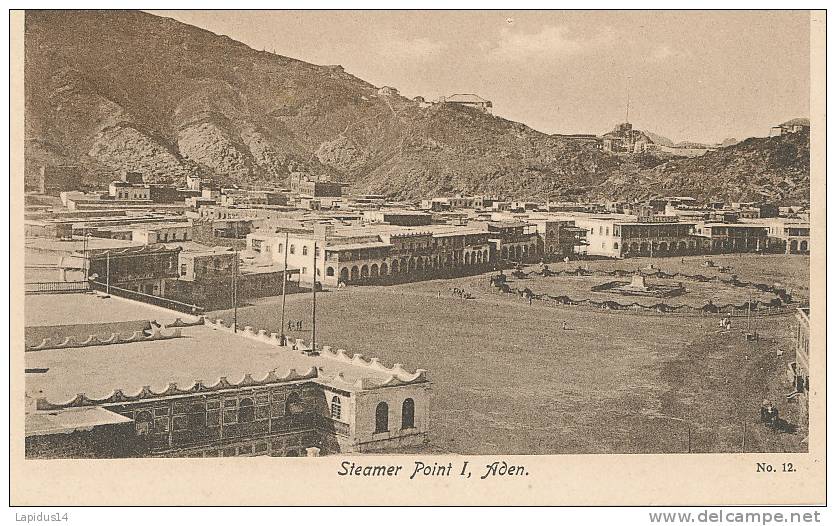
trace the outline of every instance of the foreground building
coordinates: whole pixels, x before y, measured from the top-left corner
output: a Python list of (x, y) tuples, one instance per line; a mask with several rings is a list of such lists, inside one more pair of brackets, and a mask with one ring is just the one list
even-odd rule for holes
[(278, 334), (245, 327), (235, 332), (221, 321), (211, 322), (124, 299), (88, 294), (35, 294), (26, 296), (26, 454), (28, 458), (279, 456), (294, 456), (387, 450), (422, 445), (429, 430), (429, 382), (424, 369), (409, 373), (399, 363), (390, 368), (377, 361), (326, 347), (314, 352), (300, 340), (283, 345)]

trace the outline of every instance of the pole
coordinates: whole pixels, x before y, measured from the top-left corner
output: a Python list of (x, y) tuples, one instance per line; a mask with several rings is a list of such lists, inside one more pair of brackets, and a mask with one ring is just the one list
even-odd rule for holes
[(84, 274), (84, 278), (85, 282), (89, 281), (89, 265), (88, 244), (88, 240), (86, 230), (86, 226), (83, 230), (83, 258)]
[(287, 274), (288, 244), (289, 240), (289, 233), (286, 233), (285, 242), (283, 249), (284, 253), (283, 281), (282, 286), (281, 320), (281, 336), (280, 340), (283, 346), (286, 344), (286, 338), (284, 326), (285, 322), (286, 289), (286, 285), (288, 277)]
[(234, 333), (237, 333), (237, 314), (238, 310), (237, 293), (238, 266), (239, 260), (237, 244), (238, 240), (238, 222), (235, 220), (235, 245), (233, 267), (233, 281), (232, 285), (233, 305), (234, 312), (233, 315), (233, 329)]
[(316, 241), (314, 241), (313, 248), (313, 270), (312, 303), (312, 351), (316, 351), (316, 287), (317, 283), (316, 276), (316, 250), (317, 248)]
[(237, 318), (238, 309), (237, 294), (238, 260), (239, 260), (237, 246), (234, 252), (233, 271), (232, 290), (233, 310), (234, 308), (233, 318), (233, 329), (234, 333), (237, 333), (237, 324), (238, 316)]
[(690, 423), (688, 425), (688, 453), (692, 453), (692, 429)]
[(746, 453), (746, 422), (744, 421), (742, 426), (743, 426), (742, 446), (742, 452)]
[(626, 96), (626, 113), (625, 122), (629, 124), (629, 113), (630, 95), (629, 91), (630, 85), (630, 78), (628, 75), (627, 79)]
[(108, 250), (106, 253), (106, 293), (109, 294), (110, 292), (110, 253)]

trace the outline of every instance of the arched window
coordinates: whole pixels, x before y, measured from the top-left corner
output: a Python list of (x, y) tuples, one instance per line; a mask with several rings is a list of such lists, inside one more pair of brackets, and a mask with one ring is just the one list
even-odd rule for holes
[(333, 396), (331, 403), (331, 418), (338, 420), (341, 418), (341, 399), (337, 396)]
[(299, 394), (293, 391), (288, 397), (286, 401), (285, 408), (286, 414), (299, 414), (303, 412), (304, 408), (302, 404), (301, 398)]
[(302, 255), (308, 255), (308, 247), (305, 245), (303, 245), (302, 250)]
[(289, 253), (291, 254), (295, 254), (295, 245), (291, 244), (289, 247)]
[(384, 402), (380, 402), (376, 407), (375, 426), (375, 433), (380, 433), (388, 431), (388, 404)]
[(330, 277), (333, 277), (335, 272), (334, 269), (334, 268), (329, 266), (326, 270), (326, 275)]
[(284, 249), (283, 245), (281, 242), (278, 246), (277, 253), (282, 253)]
[(254, 404), (252, 399), (248, 398), (242, 398), (239, 404), (238, 417), (238, 422), (243, 423), (248, 422), (252, 422), (254, 419)]
[(415, 404), (413, 398), (408, 398), (403, 401), (402, 407), (402, 429), (410, 429), (415, 427), (414, 424)]

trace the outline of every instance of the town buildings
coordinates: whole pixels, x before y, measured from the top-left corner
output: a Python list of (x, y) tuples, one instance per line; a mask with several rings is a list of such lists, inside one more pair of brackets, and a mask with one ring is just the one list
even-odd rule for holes
[(325, 346), (314, 349), (300, 340), (282, 345), (278, 334), (246, 327), (235, 330), (220, 321), (209, 321), (116, 297), (88, 294), (34, 294), (26, 296), (26, 456), (30, 458), (296, 456), (389, 450), (425, 443), (430, 426), (428, 381), (426, 370), (408, 371), (400, 364), (389, 367), (376, 360)]

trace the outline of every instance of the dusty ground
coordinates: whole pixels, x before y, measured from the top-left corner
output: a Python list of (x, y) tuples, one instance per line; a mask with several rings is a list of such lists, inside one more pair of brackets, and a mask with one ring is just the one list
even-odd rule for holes
[[(385, 287), (351, 287), (317, 295), (318, 342), (427, 370), (433, 383), (432, 450), (474, 454), (619, 453), (687, 452), (690, 426), (692, 452), (733, 452), (746, 451), (794, 451), (802, 449), (801, 434), (774, 434), (755, 422), (762, 398), (770, 396), (791, 423), (798, 407), (783, 400), (783, 373), (792, 356), (794, 320), (790, 315), (753, 321), (762, 341), (747, 344), (738, 325), (730, 332), (720, 332), (715, 318), (652, 316), (565, 307), (530, 306), (517, 296), (499, 294), (486, 285), (487, 276), (440, 280)], [(789, 256), (716, 257), (733, 266), (740, 279), (785, 283), (796, 291), (807, 290), (808, 258)], [(280, 298), (269, 298), (239, 309), (239, 324), (278, 331)], [(289, 333), (297, 337), (310, 338), (310, 295), (295, 295), (287, 298), (287, 319), (303, 320), (306, 331)], [(661, 270), (709, 274), (700, 258), (653, 261)], [(633, 260), (626, 262), (583, 262), (590, 267), (633, 269), (648, 262)], [(450, 287), (464, 287), (476, 296), (470, 301), (450, 296)], [(231, 320), (229, 311), (213, 314)], [(564, 319), (570, 330), (561, 329)]]

